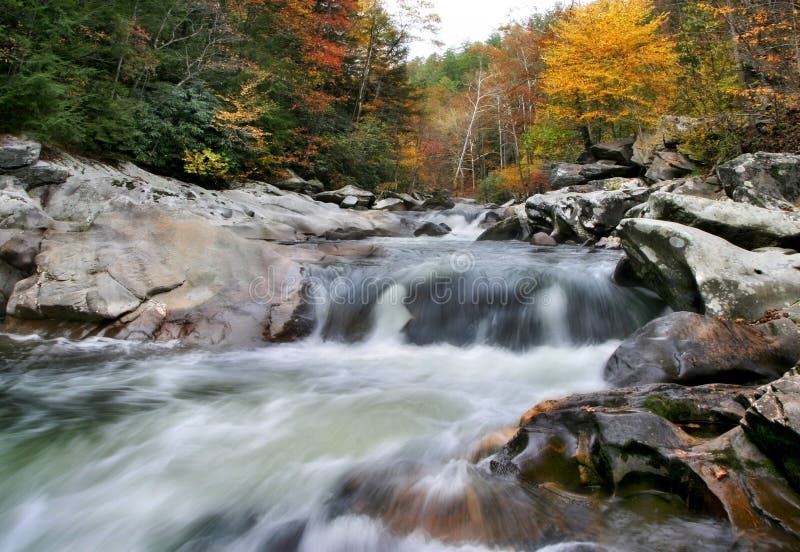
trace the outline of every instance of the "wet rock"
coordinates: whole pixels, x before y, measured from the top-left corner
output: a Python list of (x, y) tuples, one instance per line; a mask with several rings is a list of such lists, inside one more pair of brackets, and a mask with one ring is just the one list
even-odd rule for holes
[(800, 249), (800, 218), (790, 214), (730, 201), (719, 201), (662, 192), (658, 192), (651, 195), (648, 202), (648, 216), (655, 219), (672, 221), (703, 230), (720, 237), (740, 247), (750, 250), (765, 247), (782, 247)]
[(617, 230), (633, 271), (641, 281), (662, 297), (674, 310), (699, 312), (715, 316), (756, 320), (769, 309), (780, 309), (795, 302), (800, 295), (800, 255), (788, 255), (777, 252), (750, 252), (735, 246), (720, 238), (697, 229), (670, 222), (638, 218), (623, 220)]
[(414, 232), (415, 237), (423, 236), (440, 237), (449, 234), (452, 230), (446, 223), (436, 223), (428, 221), (419, 226)]
[(717, 175), (727, 195), (735, 201), (754, 205), (760, 207), (779, 210), (792, 209), (800, 200), (800, 156), (786, 153), (758, 153), (743, 155), (717, 167)]
[(544, 246), (556, 246), (559, 244), (550, 235), (543, 232), (538, 232), (532, 236), (531, 241), (531, 245)]
[(41, 151), (41, 144), (32, 140), (6, 135), (0, 136), (0, 170), (16, 169), (35, 164), (39, 159)]
[[(781, 476), (777, 475), (769, 460), (745, 438), (738, 424), (755, 392), (755, 388), (727, 385), (709, 385), (690, 388), (677, 385), (662, 385), (614, 390), (540, 403), (523, 416), (518, 433), (491, 462), (493, 472), (514, 476), (523, 484), (548, 484), (600, 497), (598, 507), (607, 509), (606, 516), (611, 516), (615, 505), (626, 502), (628, 515), (650, 510), (654, 504), (650, 499), (657, 496), (660, 504), (687, 509), (685, 514), (696, 520), (706, 516), (725, 521), (733, 534), (721, 548), (730, 548), (791, 550), (798, 546), (800, 499)], [(657, 519), (664, 524), (665, 515), (662, 511)]]
[(375, 200), (375, 195), (371, 192), (362, 189), (352, 185), (347, 185), (337, 190), (319, 193), (313, 197), (318, 201), (333, 203), (340, 205), (349, 197), (353, 197), (357, 199), (357, 204), (364, 207), (370, 207)]
[(531, 236), (532, 231), (527, 219), (527, 215), (523, 206), (510, 208), (512, 214), (507, 218), (491, 226), (482, 233), (477, 239), (479, 241), (497, 241), (514, 240), (527, 241)]
[(680, 383), (686, 385), (718, 383), (755, 384), (776, 379), (800, 360), (800, 335), (794, 328), (793, 335), (769, 336), (751, 327), (712, 317), (686, 312), (677, 312), (650, 322), (620, 345), (605, 365), (604, 379), (616, 387), (632, 386), (656, 383)]
[(374, 229), (370, 230), (354, 227), (347, 228), (339, 228), (326, 232), (323, 237), (327, 240), (334, 241), (355, 241), (367, 239), (373, 237), (386, 237), (394, 235), (393, 233), (380, 229)]
[(352, 258), (372, 258), (385, 257), (388, 253), (386, 249), (378, 245), (366, 243), (323, 243), (318, 246), (318, 250), (326, 256)]
[(800, 441), (800, 376), (796, 370), (792, 370), (781, 378), (761, 388), (757, 391), (745, 416), (742, 425), (746, 434), (758, 447), (766, 455), (778, 466), (782, 473), (791, 483), (795, 490), (800, 491), (800, 452), (797, 445)]
[(593, 145), (590, 150), (593, 157), (598, 160), (608, 160), (613, 161), (619, 165), (626, 165), (630, 164), (633, 153), (633, 145), (635, 140), (632, 136), (631, 138)]

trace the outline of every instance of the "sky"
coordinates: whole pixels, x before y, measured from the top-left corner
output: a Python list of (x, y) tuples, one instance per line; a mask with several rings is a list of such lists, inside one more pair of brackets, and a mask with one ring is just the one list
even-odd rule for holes
[(529, 15), (538, 11), (544, 11), (555, 4), (557, 0), (432, 0), (434, 10), (441, 18), (440, 32), (437, 38), (446, 45), (442, 48), (438, 48), (429, 42), (416, 42), (411, 47), (411, 58), (419, 56), (425, 57), (433, 53), (451, 47), (456, 47), (467, 41), (480, 41), (485, 39), (500, 26), (516, 19), (522, 19)]

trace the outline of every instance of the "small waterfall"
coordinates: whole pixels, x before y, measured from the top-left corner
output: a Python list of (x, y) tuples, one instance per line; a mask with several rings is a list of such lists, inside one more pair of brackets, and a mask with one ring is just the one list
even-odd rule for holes
[(491, 243), (472, 243), (423, 240), (414, 243), (414, 247), (396, 247), (383, 259), (347, 261), (320, 269), (314, 275), (319, 290), (318, 301), (317, 337), (324, 341), (357, 342), (393, 337), (402, 342), (415, 345), (449, 344), (458, 346), (491, 345), (519, 351), (542, 345), (574, 345), (595, 344), (625, 337), (662, 312), (665, 306), (649, 292), (615, 286), (611, 276), (620, 254), (565, 247), (544, 252), (523, 244), (504, 243), (502, 249)]
[(499, 220), (499, 216), (495, 211), (477, 207), (464, 207), (460, 208), (456, 208), (430, 214), (421, 219), (425, 222), (432, 222), (437, 224), (444, 223), (452, 229), (451, 233), (443, 238), (447, 240), (458, 240), (473, 241), (477, 239), (489, 225)]

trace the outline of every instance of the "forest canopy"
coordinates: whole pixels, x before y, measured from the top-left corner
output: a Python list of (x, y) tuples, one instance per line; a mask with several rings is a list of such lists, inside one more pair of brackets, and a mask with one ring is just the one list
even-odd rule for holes
[(600, 0), (563, 6), (507, 25), (484, 42), (464, 45), (424, 59), (408, 60), (409, 44), (421, 37), (434, 38), (437, 20), (427, 0), (404, 0), (389, 7), (379, 0), (0, 0), (0, 132), (31, 133), (49, 144), (80, 153), (133, 160), (155, 171), (221, 187), (236, 178), (275, 178), (287, 169), (321, 179), (329, 188), (351, 183), (367, 188), (480, 190), (490, 199), (526, 194), (546, 186), (540, 168), (545, 160), (574, 158), (590, 143), (630, 135), (655, 123), (664, 112), (712, 120), (704, 140), (710, 163), (742, 150), (800, 150), (796, 128), (800, 120), (800, 8), (796, 1), (686, 0)]

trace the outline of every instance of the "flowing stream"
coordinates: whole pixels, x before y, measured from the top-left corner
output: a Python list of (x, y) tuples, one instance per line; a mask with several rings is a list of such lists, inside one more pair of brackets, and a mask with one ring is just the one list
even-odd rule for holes
[(231, 550), (371, 551), (484, 550), (479, 544), (441, 542), (418, 531), (400, 536), (365, 515), (330, 516), (329, 507), (341, 479), (368, 469), (392, 469), (406, 462), (424, 463), (427, 475), (418, 482), (429, 494), (447, 493), (462, 483), (471, 444), (495, 430), (515, 425), (523, 412), (542, 399), (603, 388), (601, 368), (620, 340), (664, 310), (659, 301), (642, 291), (619, 288), (610, 281), (619, 253), (566, 247), (538, 249), (525, 244), (473, 242), (474, 220), (463, 220), (453, 239), (375, 239), (376, 254), (366, 258), (341, 260), (312, 268), (317, 327), (312, 338), (294, 344), (230, 351), (189, 350), (174, 344), (137, 344), (97, 338), (80, 342), (0, 335), (0, 551)]

